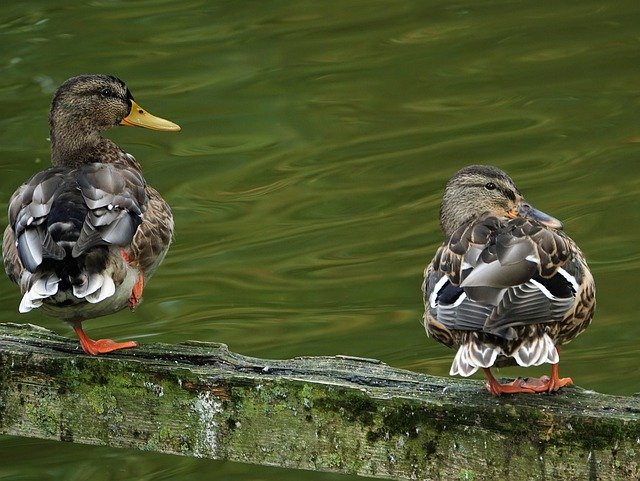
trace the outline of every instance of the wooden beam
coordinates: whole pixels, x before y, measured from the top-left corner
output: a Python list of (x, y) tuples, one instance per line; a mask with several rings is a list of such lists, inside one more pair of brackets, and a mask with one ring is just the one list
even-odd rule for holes
[(267, 360), (243, 356), (229, 351), (224, 344), (193, 342), (178, 345), (152, 344), (99, 357), (84, 356), (75, 341), (29, 324), (0, 324), (0, 433), (89, 444), (93, 444), (299, 469), (336, 472), (393, 479), (619, 480), (640, 478), (640, 398), (603, 395), (570, 386), (555, 395), (520, 395), (492, 398), (479, 381), (439, 378), (389, 367), (380, 361), (342, 356)]

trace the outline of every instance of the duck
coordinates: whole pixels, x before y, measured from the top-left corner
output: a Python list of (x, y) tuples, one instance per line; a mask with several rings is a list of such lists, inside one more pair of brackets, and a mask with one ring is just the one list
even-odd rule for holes
[[(553, 393), (574, 382), (568, 377), (560, 378), (558, 368), (560, 347), (572, 340), (589, 326), (595, 310), (595, 283), (583, 254), (577, 245), (564, 231), (561, 221), (535, 208), (525, 200), (512, 179), (499, 168), (485, 165), (470, 165), (456, 172), (446, 184), (440, 208), (440, 223), (445, 239), (424, 271), (422, 288), (424, 307), (423, 323), (428, 335), (441, 344), (457, 350), (449, 374), (469, 377), (482, 368), (487, 381), (486, 388), (494, 396), (519, 393)], [(490, 368), (517, 365), (524, 367), (537, 366), (546, 363), (551, 364), (551, 377), (516, 379), (511, 382), (499, 383)]]
[(116, 342), (110, 339), (92, 340), (83, 330), (82, 323), (86, 320), (114, 313), (128, 307), (133, 311), (142, 300), (143, 289), (166, 255), (173, 238), (174, 222), (170, 206), (155, 189), (147, 184), (138, 161), (112, 141), (102, 136), (102, 132), (120, 125), (174, 132), (181, 130), (177, 124), (153, 115), (139, 106), (125, 83), (115, 76), (100, 74), (75, 76), (65, 81), (54, 94), (49, 115), (51, 154), (51, 167), (34, 175), (17, 189), (8, 202), (8, 223), (3, 238), (3, 258), (5, 271), (11, 281), (19, 286), (22, 296), (18, 309), (21, 314), (37, 309), (47, 315), (59, 318), (71, 325), (79, 339), (82, 350), (91, 356), (138, 346), (135, 341)]

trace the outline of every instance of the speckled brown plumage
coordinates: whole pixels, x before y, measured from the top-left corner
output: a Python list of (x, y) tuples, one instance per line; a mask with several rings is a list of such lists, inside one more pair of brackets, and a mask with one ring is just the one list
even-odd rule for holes
[(36, 174), (15, 192), (9, 203), (9, 224), (3, 236), (3, 254), (5, 270), (10, 279), (19, 285), (23, 296), (19, 311), (25, 312), (36, 308), (72, 323), (86, 352), (96, 354), (133, 346), (134, 342), (118, 343), (108, 340), (92, 341), (81, 331), (82, 320), (113, 313), (127, 306), (134, 307), (140, 302), (144, 285), (163, 259), (171, 242), (174, 224), (170, 208), (157, 191), (147, 185), (138, 161), (110, 140), (102, 137), (100, 132), (120, 124), (145, 127), (157, 130), (180, 130), (177, 125), (149, 114), (139, 107), (124, 82), (115, 77), (103, 75), (84, 75), (68, 79), (54, 95), (49, 119), (53, 167)]
[(174, 228), (174, 222), (169, 205), (164, 201), (160, 195), (154, 188), (147, 186), (147, 212), (146, 221), (140, 225), (129, 247), (132, 259), (132, 264), (139, 266), (145, 272), (152, 273), (162, 260), (166, 252), (166, 248), (170, 243), (172, 239)]
[[(423, 293), (425, 307), (424, 324), (429, 335), (446, 346), (459, 349), (450, 373), (468, 376), (481, 367), (489, 379), (489, 388), (492, 393), (553, 391), (570, 381), (557, 378), (558, 347), (572, 340), (589, 325), (595, 308), (595, 288), (593, 279), (582, 253), (573, 240), (564, 233), (560, 222), (527, 204), (513, 182), (504, 172), (490, 166), (471, 166), (458, 172), (447, 184), (441, 208), (441, 221), (446, 238), (425, 270)], [(537, 365), (544, 362), (553, 363), (554, 378), (531, 381), (516, 380), (515, 384), (501, 387), (488, 371), (490, 367), (518, 364), (523, 366)]]

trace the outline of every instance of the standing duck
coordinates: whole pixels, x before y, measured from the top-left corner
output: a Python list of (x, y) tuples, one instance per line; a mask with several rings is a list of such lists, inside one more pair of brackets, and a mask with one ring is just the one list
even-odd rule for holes
[(4, 233), (3, 244), (4, 267), (9, 278), (20, 287), (23, 296), (18, 309), (23, 313), (38, 308), (49, 315), (63, 319), (72, 325), (85, 352), (94, 355), (137, 346), (136, 342), (115, 342), (109, 339), (93, 341), (84, 332), (81, 324), (84, 320), (113, 313), (128, 306), (133, 310), (141, 300), (144, 285), (164, 258), (172, 239), (174, 224), (170, 207), (156, 190), (146, 184), (139, 162), (112, 141), (101, 136), (101, 132), (118, 125), (136, 126), (165, 131), (180, 131), (179, 125), (149, 114), (136, 103), (125, 83), (116, 77), (104, 75), (83, 75), (68, 79), (55, 93), (49, 117), (52, 167), (33, 176), (14, 193), (9, 204), (9, 224)]
[[(468, 377), (482, 367), (488, 381), (487, 388), (492, 394), (554, 392), (573, 381), (569, 378), (560, 378), (558, 372), (559, 346), (572, 340), (589, 325), (595, 309), (595, 288), (594, 281), (580, 249), (563, 231), (560, 221), (536, 209), (525, 201), (510, 177), (500, 169), (490, 166), (474, 165), (461, 169), (447, 182), (440, 210), (440, 221), (445, 240), (426, 269), (422, 288), (425, 307), (424, 324), (428, 334), (439, 342), (457, 351), (449, 374)], [(525, 367), (552, 363), (552, 374), (538, 379), (518, 379), (508, 384), (500, 384), (489, 370), (493, 366), (519, 365)]]

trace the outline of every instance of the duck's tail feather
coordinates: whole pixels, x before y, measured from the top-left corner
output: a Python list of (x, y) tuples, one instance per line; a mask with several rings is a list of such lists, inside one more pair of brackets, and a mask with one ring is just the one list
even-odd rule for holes
[(25, 313), (41, 306), (44, 299), (55, 295), (58, 291), (60, 279), (55, 273), (49, 273), (40, 277), (32, 283), (30, 287), (23, 296), (19, 308), (19, 312)]
[(499, 355), (513, 357), (519, 366), (523, 367), (536, 366), (546, 363), (556, 364), (560, 361), (555, 344), (549, 335), (545, 334), (525, 341), (511, 354), (505, 353), (502, 348), (482, 343), (472, 339), (460, 346), (453, 361), (450, 371), (450, 375), (460, 375), (466, 377), (471, 376), (480, 368), (491, 368)]
[(73, 294), (78, 298), (83, 298), (90, 303), (97, 303), (108, 297), (109, 297), (115, 293), (115, 284), (110, 275), (104, 272), (90, 274), (87, 278), (86, 281), (81, 284), (73, 285)]
[(501, 352), (500, 348), (471, 341), (460, 346), (453, 361), (450, 371), (450, 375), (460, 375), (466, 377), (470, 376), (476, 372), (479, 368), (487, 368), (492, 366)]
[(512, 355), (512, 356), (520, 366), (527, 367), (540, 365), (544, 363), (557, 364), (559, 360), (558, 352), (554, 343), (546, 332), (543, 336), (534, 338), (523, 343)]
[(112, 271), (107, 265), (109, 250), (103, 246), (98, 246), (88, 253), (78, 258), (74, 258), (69, 255), (60, 261), (53, 259), (45, 259), (33, 274), (25, 269), (21, 282), (24, 294), (19, 308), (20, 312), (26, 312), (39, 307), (45, 302), (63, 305), (70, 303), (74, 304), (85, 301), (94, 304), (99, 302), (115, 294), (116, 288), (112, 275)]

